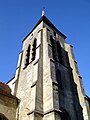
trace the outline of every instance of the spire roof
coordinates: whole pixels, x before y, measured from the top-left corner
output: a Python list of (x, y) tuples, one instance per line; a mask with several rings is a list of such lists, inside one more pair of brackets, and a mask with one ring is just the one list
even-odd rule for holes
[(56, 28), (50, 21), (47, 17), (43, 15), (39, 20), (35, 26), (30, 33), (26, 36), (22, 42), (28, 37), (39, 24), (43, 21), (44, 22), (49, 26), (59, 33), (64, 39), (68, 38)]

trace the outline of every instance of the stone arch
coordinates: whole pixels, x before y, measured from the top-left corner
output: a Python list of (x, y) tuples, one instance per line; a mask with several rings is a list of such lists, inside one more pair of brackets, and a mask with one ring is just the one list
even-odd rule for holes
[(60, 108), (61, 112), (61, 120), (71, 120), (69, 113), (63, 108)]
[(8, 120), (8, 118), (6, 118), (4, 114), (0, 113), (0, 120)]

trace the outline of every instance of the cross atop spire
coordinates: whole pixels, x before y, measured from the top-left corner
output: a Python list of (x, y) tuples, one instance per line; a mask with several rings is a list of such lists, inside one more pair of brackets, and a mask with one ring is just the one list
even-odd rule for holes
[(46, 15), (45, 14), (45, 8), (43, 6), (42, 12), (42, 16)]

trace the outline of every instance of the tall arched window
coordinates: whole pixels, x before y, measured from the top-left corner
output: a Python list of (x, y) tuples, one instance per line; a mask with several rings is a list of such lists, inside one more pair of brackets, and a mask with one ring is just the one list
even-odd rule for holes
[(0, 120), (8, 120), (5, 116), (4, 114), (0, 113)]
[(56, 70), (56, 78), (58, 85), (58, 89), (62, 89), (63, 90), (61, 77), (61, 73), (60, 70)]
[(56, 55), (56, 41), (52, 38), (54, 37), (50, 36), (50, 39), (52, 47), (52, 51), (53, 59), (56, 60), (57, 60)]
[(63, 58), (61, 45), (60, 44), (58, 40), (57, 43), (57, 49), (59, 62), (62, 64), (63, 62)]

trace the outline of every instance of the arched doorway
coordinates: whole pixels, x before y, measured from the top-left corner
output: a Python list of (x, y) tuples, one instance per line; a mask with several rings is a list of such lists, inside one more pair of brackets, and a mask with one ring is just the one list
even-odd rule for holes
[(8, 120), (5, 116), (4, 114), (0, 113), (0, 120)]

